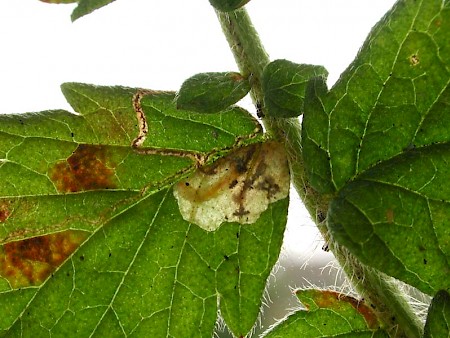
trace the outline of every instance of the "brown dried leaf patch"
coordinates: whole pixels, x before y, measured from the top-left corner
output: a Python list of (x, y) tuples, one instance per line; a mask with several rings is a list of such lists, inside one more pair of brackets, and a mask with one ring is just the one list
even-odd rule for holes
[(80, 144), (77, 148), (67, 160), (58, 162), (49, 172), (49, 176), (60, 192), (74, 192), (90, 190), (105, 189), (111, 189), (117, 186), (116, 182), (114, 165), (109, 162), (105, 147), (84, 144)]
[(68, 230), (63, 232), (42, 236), (35, 237), (23, 240), (6, 243), (0, 247), (0, 274), (3, 278), (7, 279), (13, 289), (28, 286), (34, 286), (42, 284), (79, 246), (87, 237), (87, 232), (72, 230)]

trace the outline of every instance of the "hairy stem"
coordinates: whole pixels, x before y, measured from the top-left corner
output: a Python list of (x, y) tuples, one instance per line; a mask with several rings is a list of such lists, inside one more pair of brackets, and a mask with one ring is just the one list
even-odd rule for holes
[[(320, 195), (310, 187), (304, 171), (301, 141), (300, 123), (298, 119), (284, 119), (264, 118), (263, 122), (267, 132), (284, 144), (288, 153), (293, 184), (329, 246), (338, 261), (348, 276), (350, 276), (356, 289), (375, 310), (381, 323), (387, 328), (392, 328), (391, 336), (417, 338), (422, 337), (422, 325), (407, 302), (403, 294), (391, 278), (375, 270), (364, 265), (344, 248), (333, 243), (326, 224), (326, 216), (331, 196)], [(245, 9), (241, 9), (230, 13), (216, 12), (222, 28), (242, 75), (250, 77), (252, 86), (252, 98), (256, 106), (260, 108), (264, 114), (263, 95), (261, 84), (261, 79), (264, 67), (269, 63), (269, 58)]]
[(260, 42), (259, 38), (255, 39), (258, 35), (245, 9), (241, 9), (233, 12), (225, 13), (218, 11), (216, 13), (221, 24), (223, 30), (240, 71), (243, 76), (249, 77), (252, 85), (252, 97), (255, 103), (262, 103), (263, 94), (261, 88), (261, 79), (264, 68), (270, 61), (268, 55)]

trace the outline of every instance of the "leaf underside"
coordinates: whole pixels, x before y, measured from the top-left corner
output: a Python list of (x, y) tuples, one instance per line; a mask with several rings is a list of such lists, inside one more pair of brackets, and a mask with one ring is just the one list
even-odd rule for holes
[(264, 94), (264, 103), (267, 114), (272, 117), (283, 118), (297, 117), (303, 113), (304, 109), (304, 103), (306, 88), (311, 78), (319, 77), (326, 79), (328, 73), (324, 67), (305, 64), (297, 64), (287, 60), (280, 59), (269, 63), (264, 69), (262, 77), (262, 87)]
[(424, 1), (402, 0), (376, 25), (355, 60), (329, 92), (322, 78), (313, 80), (308, 89), (302, 130), (305, 166), (313, 187), (321, 193), (334, 195), (328, 215), (328, 223), (333, 236), (338, 242), (344, 245), (363, 262), (431, 294), (448, 287), (450, 248), (448, 241), (450, 237), (450, 183), (448, 179), (450, 172), (450, 86), (450, 10), (448, 2), (444, 3), (440, 0)]
[(86, 15), (91, 13), (95, 10), (107, 5), (111, 3), (116, 0), (78, 0), (78, 5), (74, 10), (72, 13), (71, 17), (72, 21), (74, 21)]
[(235, 72), (216, 73), (201, 73), (193, 76), (184, 81), (176, 97), (177, 104), (177, 108), (187, 110), (203, 113), (216, 113), (226, 109), (240, 100), (250, 91), (250, 82), (240, 74)]
[[(174, 101), (175, 93), (146, 91), (120, 87), (102, 87), (70, 83), (62, 86), (63, 92), (78, 115), (62, 111), (50, 111), (29, 114), (0, 116), (0, 177), (3, 183), (0, 188), (0, 276), (0, 303), (9, 305), (3, 307), (0, 318), (0, 330), (9, 336), (71, 336), (75, 328), (78, 336), (211, 336), (216, 322), (218, 307), (227, 324), (234, 333), (244, 335), (251, 329), (258, 315), (265, 283), (280, 250), (286, 219), (288, 198), (272, 203), (254, 224), (225, 223), (216, 232), (208, 232), (182, 219), (171, 186), (196, 167), (195, 156), (219, 157), (248, 142), (261, 142), (262, 136), (259, 124), (244, 110), (236, 107), (217, 114), (205, 115), (177, 110)], [(131, 146), (143, 129), (142, 112), (145, 116), (148, 131), (138, 147)]]

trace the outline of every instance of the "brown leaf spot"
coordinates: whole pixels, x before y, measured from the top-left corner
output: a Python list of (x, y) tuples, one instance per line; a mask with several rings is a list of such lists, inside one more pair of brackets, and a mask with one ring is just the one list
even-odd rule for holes
[(393, 223), (394, 221), (394, 210), (392, 209), (387, 209), (386, 214), (386, 218), (388, 223)]
[(367, 324), (369, 328), (374, 329), (379, 328), (378, 320), (372, 308), (368, 306), (361, 300), (356, 299), (352, 297), (344, 295), (340, 293), (333, 291), (323, 290), (325, 291), (319, 291), (314, 299), (317, 306), (321, 308), (340, 308), (343, 301), (344, 302), (350, 304), (358, 313), (364, 317)]
[(240, 73), (234, 72), (230, 72), (228, 75), (233, 81), (238, 82), (243, 81), (245, 79)]
[(11, 213), (10, 209), (9, 208), (9, 203), (4, 202), (0, 202), (0, 223), (2, 223), (6, 221), (9, 217)]
[(59, 162), (50, 170), (49, 175), (53, 183), (54, 181), (59, 192), (74, 192), (91, 190), (116, 188), (114, 164), (108, 163), (106, 151), (104, 147), (84, 144), (80, 144), (77, 148), (67, 160)]
[(5, 244), (0, 247), (0, 275), (8, 280), (12, 287), (16, 288), (39, 285), (43, 283), (79, 246), (87, 237), (87, 233), (81, 231), (70, 230), (59, 233), (31, 238), (19, 241), (10, 242)]

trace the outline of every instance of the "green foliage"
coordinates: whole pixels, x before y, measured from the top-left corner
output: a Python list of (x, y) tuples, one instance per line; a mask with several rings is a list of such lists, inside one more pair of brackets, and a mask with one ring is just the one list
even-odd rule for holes
[(448, 225), (450, 214), (448, 179), (450, 175), (449, 161), (450, 157), (450, 144), (437, 144), (408, 151), (404, 154), (398, 156), (389, 161), (385, 161), (361, 174), (358, 178), (344, 187), (330, 206), (329, 223), (334, 235), (340, 243), (346, 244), (365, 263), (373, 266), (410, 284), (432, 295), (440, 289), (448, 287), (450, 244), (450, 229)]
[(354, 298), (330, 291), (308, 289), (310, 290), (297, 290), (297, 296), (306, 309), (302, 310), (298, 310), (286, 318), (270, 331), (263, 336), (267, 338), (285, 338), (304, 337), (313, 338), (343, 336), (349, 336), (357, 338), (388, 337), (387, 333), (380, 329), (372, 309), (366, 306)]
[(74, 21), (88, 14), (89, 14), (95, 10), (100, 8), (109, 4), (116, 0), (79, 0), (78, 5), (74, 10), (71, 16), (72, 21)]
[[(270, 63), (243, 9), (231, 14), (217, 14), (232, 27), (226, 33), (242, 73), (201, 73), (185, 81), (179, 93), (70, 83), (62, 85), (63, 93), (78, 115), (60, 110), (29, 114), (0, 116), (0, 288), (0, 334), (10, 337), (25, 336), (88, 336), (211, 337), (219, 312), (235, 337), (249, 334), (259, 314), (266, 280), (279, 255), (287, 217), (288, 197), (275, 202), (252, 224), (225, 222), (213, 231), (206, 231), (182, 216), (172, 187), (190, 186), (185, 177), (196, 169), (204, 176), (217, 176), (210, 186), (201, 180), (191, 197), (195, 205), (225, 189), (230, 192), (238, 183), (235, 175), (245, 175), (244, 189), (277, 190), (277, 182), (264, 181), (254, 188), (255, 178), (269, 167), (265, 161), (251, 162), (256, 150), (237, 152), (247, 145), (271, 141), (274, 133), (289, 147), (293, 168), (300, 164), (306, 175), (294, 173), (295, 186), (302, 186), (307, 204), (318, 206), (317, 213), (329, 213), (320, 226), (331, 232), (331, 249), (348, 248), (348, 257), (379, 270), (370, 279), (355, 273), (360, 283), (377, 281), (368, 291), (370, 302), (379, 295), (393, 298), (399, 296), (383, 288), (384, 272), (434, 296), (425, 327), (425, 337), (448, 336), (449, 307), (450, 209), (450, 118), (450, 2), (438, 0), (400, 0), (374, 28), (356, 58), (332, 89), (327, 89), (325, 68), (279, 60)], [(384, 309), (332, 291), (304, 290), (297, 293), (306, 310), (295, 312), (265, 335), (269, 337), (327, 336), (382, 337), (396, 334), (392, 328), (393, 316), (408, 313), (383, 304)], [(263, 104), (267, 134), (249, 113), (233, 105), (251, 90), (256, 101)], [(80, 0), (72, 16), (73, 21), (113, 0)], [(301, 130), (281, 129), (286, 119), (303, 113), (301, 146), (289, 138)], [(249, 1), (209, 1), (220, 11), (232, 12)], [(236, 216), (246, 216), (245, 192), (231, 196), (240, 207)], [(236, 163), (219, 172), (216, 160), (227, 155)], [(397, 323), (415, 325), (414, 319), (406, 316)], [(398, 332), (420, 333), (421, 327), (404, 331), (399, 325)], [(387, 321), (378, 311), (393, 313)]]
[[(259, 123), (247, 112), (238, 106), (214, 115), (208, 115), (177, 109), (175, 102), (175, 92), (148, 91), (143, 90), (140, 104), (145, 113), (148, 126), (147, 137), (141, 146), (177, 149), (185, 151), (197, 151), (205, 154), (215, 149), (233, 147), (238, 137), (251, 138), (261, 132)], [(133, 107), (132, 99), (140, 90), (120, 87), (104, 87), (72, 83), (62, 84), (62, 91), (75, 111), (80, 112), (89, 125), (94, 124), (97, 138), (104, 138), (109, 143), (126, 146), (130, 146), (133, 140), (138, 133), (135, 107)], [(101, 143), (98, 139), (95, 143)]]
[(305, 166), (309, 174), (311, 185), (321, 193), (338, 193), (331, 204), (328, 223), (335, 239), (345, 246), (363, 262), (433, 295), (440, 289), (448, 287), (450, 248), (448, 244), (450, 211), (449, 163), (450, 159), (450, 125), (448, 120), (450, 97), (450, 54), (447, 49), (450, 38), (450, 9), (440, 1), (406, 1), (399, 1), (389, 14), (375, 27), (355, 60), (333, 88), (328, 92), (322, 79), (316, 79), (311, 84), (305, 104), (303, 139)]
[[(51, 111), (34, 114), (1, 116), (0, 150), (6, 160), (0, 168), (1, 180), (9, 183), (1, 187), (2, 241), (23, 240), (21, 247), (5, 245), (1, 260), (12, 264), (17, 270), (9, 270), (9, 284), (3, 279), (0, 303), (11, 304), (2, 314), (1, 328), (8, 336), (53, 334), (58, 336), (72, 331), (75, 324), (79, 335), (125, 332), (148, 336), (210, 336), (216, 322), (218, 298), (221, 304), (221, 312), (229, 326), (237, 335), (250, 331), (258, 315), (266, 279), (278, 256), (286, 221), (287, 199), (275, 203), (253, 224), (244, 226), (234, 223), (222, 227), (214, 233), (208, 233), (182, 219), (170, 186), (194, 167), (195, 163), (186, 154), (206, 154), (217, 150), (234, 148), (236, 140), (252, 136), (254, 141), (259, 140), (257, 122), (242, 109), (236, 108), (211, 116), (176, 110), (173, 92), (148, 92), (137, 101), (139, 90), (120, 87), (102, 87), (71, 83), (62, 86), (67, 99), (80, 115), (76, 115), (63, 111)], [(74, 231), (84, 234), (83, 243), (74, 256), (60, 267), (41, 271), (37, 265), (29, 268), (42, 274), (21, 274), (21, 259), (50, 264), (44, 256), (33, 254), (33, 247), (38, 245), (45, 251), (46, 235), (56, 232), (64, 234), (62, 241), (69, 242)], [(130, 145), (138, 133), (135, 111), (141, 108), (148, 118), (149, 132), (141, 150)], [(186, 124), (192, 124), (192, 135), (185, 135)], [(6, 273), (6, 265), (2, 263), (2, 276)], [(27, 317), (20, 316), (26, 310)]]
[[(67, 82), (62, 88), (69, 102), (80, 115), (75, 115), (65, 111), (52, 111), (29, 114), (0, 116), (0, 153), (5, 160), (0, 167), (0, 175), (4, 183), (0, 188), (5, 213), (9, 210), (14, 210), (14, 218), (2, 224), (0, 232), (2, 242), (45, 233), (45, 229), (55, 231), (73, 229), (94, 230), (100, 225), (103, 218), (111, 217), (109, 211), (120, 212), (125, 206), (118, 201), (128, 198), (139, 197), (142, 187), (152, 191), (168, 185), (194, 168), (195, 164), (191, 159), (179, 156), (176, 151), (171, 154), (138, 152), (130, 146), (138, 133), (136, 115), (131, 103), (137, 89), (118, 87), (101, 87)], [(146, 96), (140, 102), (148, 116), (147, 122), (150, 130), (144, 143), (147, 147), (176, 150), (201, 154), (206, 154), (215, 149), (230, 148), (234, 145), (236, 138), (253, 134), (258, 126), (257, 122), (240, 107), (214, 116), (210, 116), (177, 110), (173, 101), (175, 92), (164, 92)], [(114, 192), (90, 192), (81, 200), (75, 195), (54, 196), (59, 192), (75, 192), (79, 190), (95, 190), (97, 189), (115, 189)], [(186, 135), (185, 129), (187, 125), (192, 127), (192, 135)], [(85, 166), (84, 170), (75, 168), (81, 164)], [(84, 202), (91, 206), (87, 209), (82, 207)], [(55, 210), (48, 213), (50, 207)]]
[(182, 85), (179, 91), (176, 99), (177, 103), (177, 108), (203, 113), (216, 113), (226, 109), (240, 100), (250, 91), (250, 85), (249, 81), (238, 73), (234, 72), (227, 72), (223, 73), (203, 73), (197, 74), (186, 80)]
[(324, 81), (328, 74), (325, 68), (321, 66), (308, 65), (304, 64), (297, 64), (287, 60), (275, 60), (267, 65), (264, 70), (262, 78), (262, 87), (264, 94), (264, 104), (266, 109), (267, 115), (271, 117), (284, 118), (296, 117), (302, 114), (304, 109), (304, 101), (306, 92), (306, 88), (311, 78), (321, 77)]
[(444, 290), (439, 290), (436, 294), (432, 301), (431, 305), (429, 309), (426, 323), (424, 333), (424, 338), (441, 337), (446, 337), (450, 336), (450, 296), (448, 292)]

